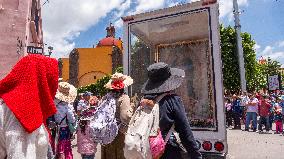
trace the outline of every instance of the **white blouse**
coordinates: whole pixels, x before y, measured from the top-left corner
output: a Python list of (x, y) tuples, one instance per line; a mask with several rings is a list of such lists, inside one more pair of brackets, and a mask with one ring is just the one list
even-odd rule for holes
[(2, 99), (0, 99), (0, 159), (7, 157), (7, 159), (47, 159), (48, 143), (48, 134), (43, 124), (42, 126), (41, 126), (33, 132), (29, 134), (24, 129), (17, 119), (14, 115), (6, 105)]

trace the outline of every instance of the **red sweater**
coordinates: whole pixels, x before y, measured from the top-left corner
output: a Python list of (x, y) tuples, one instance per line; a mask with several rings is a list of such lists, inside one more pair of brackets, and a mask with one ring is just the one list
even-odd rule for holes
[(263, 100), (261, 100), (259, 104), (259, 115), (263, 117), (268, 117), (270, 114), (270, 109), (271, 105)]

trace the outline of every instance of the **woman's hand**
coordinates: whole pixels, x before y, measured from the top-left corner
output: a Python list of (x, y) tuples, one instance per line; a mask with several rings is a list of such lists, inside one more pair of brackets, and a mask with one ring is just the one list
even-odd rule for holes
[(140, 103), (140, 105), (144, 107), (145, 106), (155, 107), (154, 106), (155, 104), (153, 100), (146, 99), (142, 99)]

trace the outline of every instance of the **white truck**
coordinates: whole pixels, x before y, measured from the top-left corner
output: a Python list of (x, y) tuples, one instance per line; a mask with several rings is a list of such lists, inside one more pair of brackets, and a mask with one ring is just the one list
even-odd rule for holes
[(228, 150), (225, 122), (222, 75), (222, 66), (220, 48), (219, 23), (219, 10), (217, 0), (204, 0), (149, 12), (123, 17), (124, 25), (124, 52), (123, 59), (124, 73), (129, 75), (133, 78), (135, 82), (128, 90), (128, 94), (132, 97), (141, 97), (141, 87), (147, 78), (147, 72), (146, 68), (152, 63), (161, 61), (167, 63), (172, 67), (177, 67), (185, 70), (186, 76), (183, 85), (175, 92), (182, 97), (187, 115), (190, 121), (193, 132), (204, 158), (225, 158)]

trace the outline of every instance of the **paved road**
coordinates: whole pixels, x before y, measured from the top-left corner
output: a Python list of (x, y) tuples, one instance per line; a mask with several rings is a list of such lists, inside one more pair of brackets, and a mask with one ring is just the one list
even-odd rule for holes
[(247, 132), (239, 130), (229, 130), (227, 131), (228, 143), (228, 159), (284, 159), (283, 150), (284, 152), (284, 136), (278, 134), (274, 134), (274, 132), (270, 130), (270, 134), (261, 134), (253, 132)]
[[(74, 146), (73, 151), (74, 159), (81, 159), (81, 155), (78, 153), (77, 152), (77, 148), (78, 147)], [(97, 147), (97, 152), (95, 156), (96, 156), (95, 159), (100, 159), (101, 153), (101, 148), (99, 144)], [(74, 145), (77, 143), (75, 141), (77, 140), (74, 140), (72, 144)]]
[[(270, 134), (261, 134), (254, 132), (247, 132), (240, 130), (232, 130), (228, 129), (227, 132), (228, 142), (228, 146), (229, 148), (227, 158), (230, 159), (284, 159), (284, 154), (283, 156), (284, 148), (284, 136), (278, 134), (274, 134), (274, 131), (270, 131)], [(76, 146), (73, 150), (74, 155), (74, 159), (81, 159), (80, 155), (77, 152)], [(96, 159), (100, 159), (100, 146), (98, 146), (98, 150), (96, 155)]]

